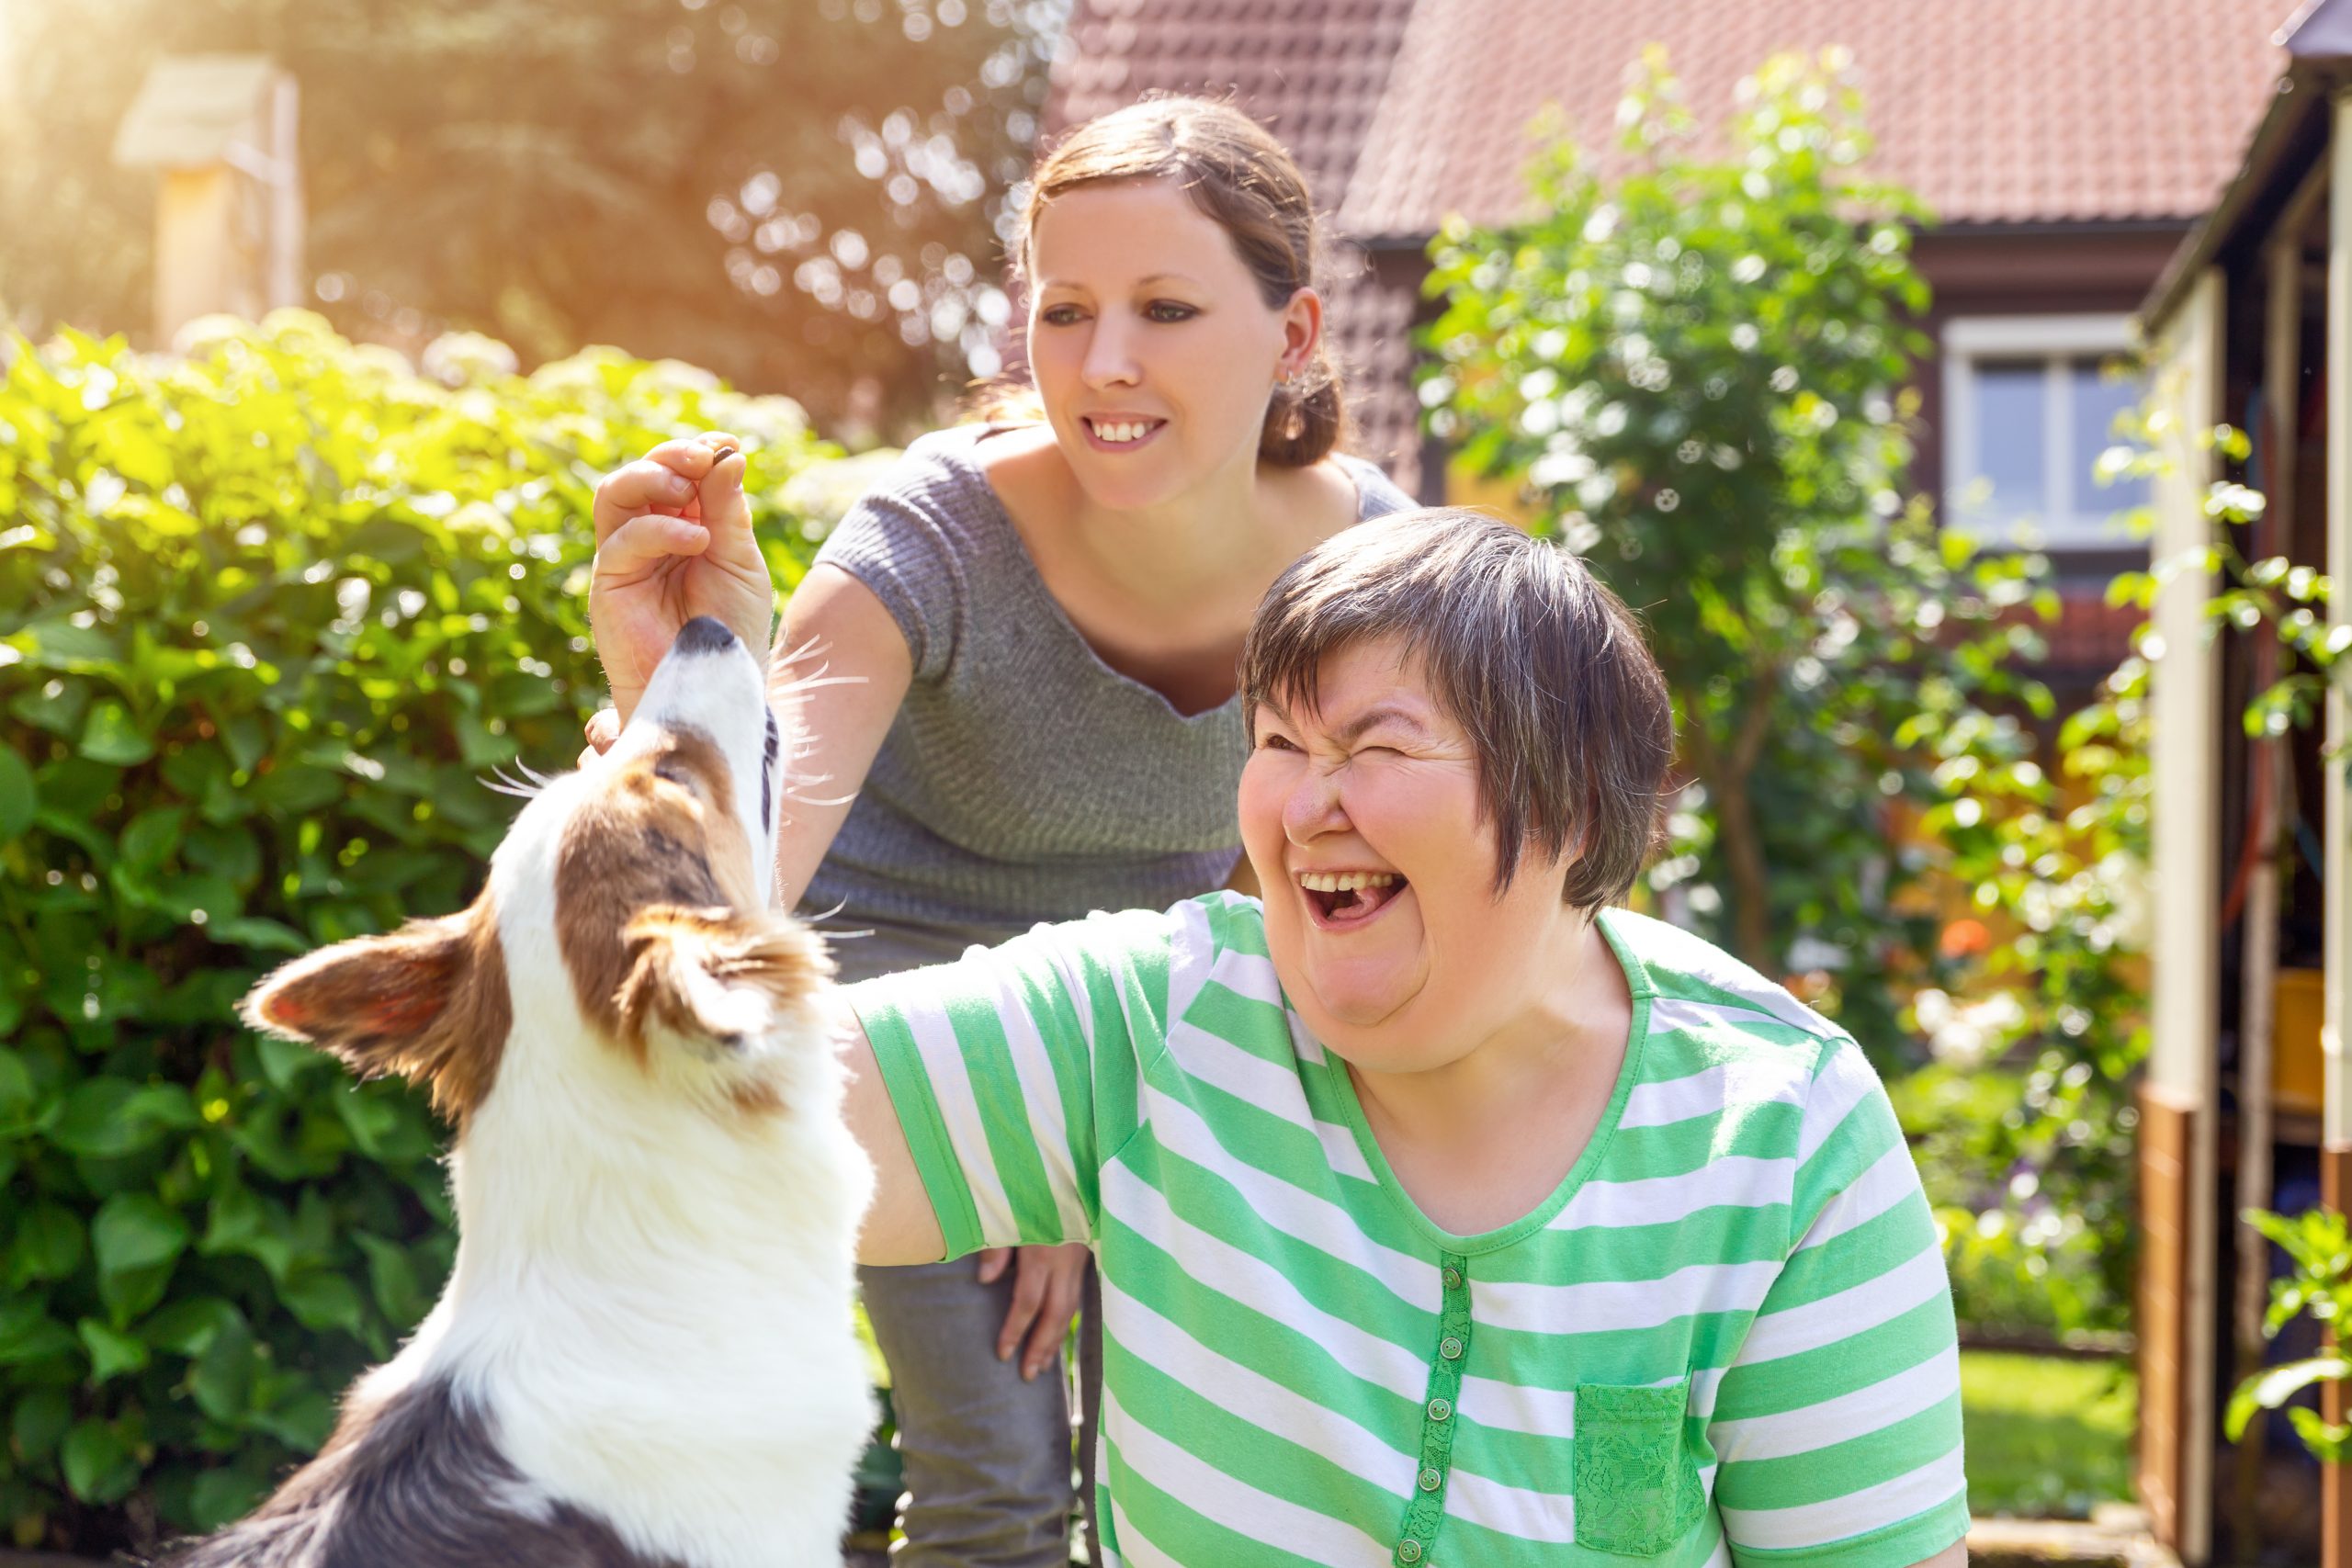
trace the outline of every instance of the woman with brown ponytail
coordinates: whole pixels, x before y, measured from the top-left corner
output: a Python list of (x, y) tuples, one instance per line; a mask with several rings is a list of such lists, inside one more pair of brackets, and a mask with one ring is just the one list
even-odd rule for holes
[[(771, 679), (810, 741), (780, 836), (776, 896), (867, 935), (834, 946), (846, 978), (894, 973), (1096, 909), (1159, 908), (1245, 874), (1233, 803), (1247, 749), (1236, 661), (1258, 600), (1295, 558), (1351, 524), (1411, 504), (1368, 463), (1338, 454), (1344, 421), (1314, 278), (1314, 206), (1292, 158), (1261, 128), (1227, 104), (1162, 97), (1082, 124), (1043, 158), (1023, 218), (1029, 388), (1016, 413), (927, 435), (842, 522), (786, 606)], [(968, 1261), (867, 1272), (865, 1301), (892, 1377), (910, 1492), (901, 1568), (1063, 1568), (1071, 1472), (1061, 1348), (1087, 1277), (1085, 1247), (1028, 1247)], [(621, 719), (686, 618), (716, 614), (753, 647), (767, 643), (772, 593), (751, 527), (733, 438), (715, 434), (662, 446), (598, 487), (592, 619)], [(842, 682), (790, 695), (784, 651), (808, 648)], [(1035, 1108), (1057, 1103), (1046, 1084), (1026, 1087)]]

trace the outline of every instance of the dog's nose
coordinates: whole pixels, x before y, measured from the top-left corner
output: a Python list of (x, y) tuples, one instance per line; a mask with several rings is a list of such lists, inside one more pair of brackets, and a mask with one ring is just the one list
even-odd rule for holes
[(739, 646), (740, 638), (718, 618), (701, 615), (690, 620), (682, 627), (673, 646), (676, 651), (690, 654), (717, 653)]

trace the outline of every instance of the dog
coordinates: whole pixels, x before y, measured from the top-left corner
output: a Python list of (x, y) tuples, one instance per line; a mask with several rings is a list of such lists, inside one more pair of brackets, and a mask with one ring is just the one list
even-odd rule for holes
[(541, 782), (492, 859), (485, 890), (464, 912), (322, 949), (268, 975), (242, 1004), (251, 1026), (330, 1051), (363, 1077), (397, 1073), (424, 1086), (458, 1131), (449, 1166), (461, 1240), (441, 1300), (397, 1357), (356, 1382), (326, 1447), (246, 1519), (166, 1556), (167, 1568), (701, 1568), (838, 1562), (854, 1470), (876, 1414), (852, 1317), (854, 1245), (874, 1178), (842, 1119), (843, 1072), (830, 1040), (830, 961), (816, 937), (765, 905), (779, 793), (777, 733), (758, 661), (723, 625), (704, 616), (684, 626), (616, 743), (577, 773)]

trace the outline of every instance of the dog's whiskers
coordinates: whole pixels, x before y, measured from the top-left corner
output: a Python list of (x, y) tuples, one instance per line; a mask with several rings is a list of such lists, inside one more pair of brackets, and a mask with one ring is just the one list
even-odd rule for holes
[(503, 766), (492, 767), (492, 777), (479, 779), (484, 787), (493, 792), (525, 800), (532, 799), (543, 792), (551, 780), (517, 761), (514, 765), (527, 777), (528, 783), (509, 776)]

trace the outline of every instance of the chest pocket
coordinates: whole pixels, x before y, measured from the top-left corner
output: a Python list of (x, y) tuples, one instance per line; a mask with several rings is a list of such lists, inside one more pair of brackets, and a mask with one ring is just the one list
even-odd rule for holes
[(1573, 1454), (1576, 1541), (1582, 1547), (1629, 1557), (1653, 1557), (1678, 1542), (1700, 1518), (1704, 1506), (1695, 1459), (1685, 1438), (1689, 1379), (1666, 1386), (1584, 1384), (1576, 1389)]

